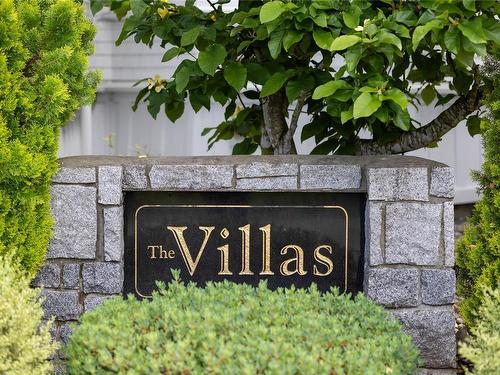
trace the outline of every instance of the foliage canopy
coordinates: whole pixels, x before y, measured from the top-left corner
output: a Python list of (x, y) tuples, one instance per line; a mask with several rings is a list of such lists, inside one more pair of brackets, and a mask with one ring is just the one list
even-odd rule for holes
[(52, 222), (49, 206), (50, 196), (49, 191), (52, 178), (56, 170), (57, 146), (59, 130), (82, 104), (93, 102), (98, 77), (97, 73), (87, 73), (88, 57), (93, 51), (94, 26), (85, 18), (83, 6), (71, 0), (1, 0), (0, 6), (0, 254), (13, 253), (23, 269), (33, 275), (43, 260), (51, 233)]
[[(493, 0), (434, 1), (370, 0), (302, 0), (240, 1), (237, 8), (231, 11), (223, 9), (228, 0), (208, 1), (212, 10), (204, 13), (194, 0), (187, 0), (183, 6), (171, 4), (166, 0), (91, 0), (94, 13), (107, 6), (120, 18), (126, 18), (117, 45), (130, 36), (138, 43), (151, 45), (157, 41), (166, 49), (162, 62), (177, 58), (179, 62), (172, 77), (150, 79), (147, 86), (139, 92), (136, 104), (144, 99), (152, 116), (156, 117), (163, 106), (168, 119), (175, 121), (183, 114), (186, 99), (196, 112), (203, 107), (210, 109), (212, 99), (225, 107), (225, 120), (215, 127), (206, 129), (204, 134), (210, 134), (209, 147), (215, 142), (236, 137), (243, 140), (232, 149), (235, 154), (254, 153), (260, 146), (262, 153), (295, 153), (294, 137), (301, 113), (306, 113), (306, 125), (302, 128), (301, 141), (313, 138), (318, 146), (312, 152), (318, 154), (334, 153), (345, 154), (399, 153), (435, 144), (445, 133), (478, 109), (481, 82), (475, 63), (475, 57), (497, 53), (500, 40), (500, 23), (495, 17), (500, 11), (500, 4)], [(408, 114), (408, 104), (418, 104), (419, 96), (426, 104), (443, 105), (454, 100), (452, 106), (429, 124), (422, 126)], [(438, 90), (439, 85), (448, 86), (452, 93), (442, 96)], [(360, 139), (361, 130), (369, 130), (373, 139)], [(468, 127), (473, 134), (477, 132), (477, 120), (471, 120)]]
[(461, 298), (460, 310), (468, 326), (475, 326), (478, 319), (478, 310), (484, 300), (484, 287), (494, 289), (500, 287), (500, 61), (488, 59), (483, 69), (483, 76), (492, 81), (490, 85), (496, 88), (488, 97), (486, 104), (489, 111), (489, 116), (481, 122), (484, 142), (485, 158), (481, 171), (475, 173), (475, 178), (479, 184), (482, 197), (475, 205), (473, 214), (465, 229), (464, 236), (457, 244), (458, 292)]
[(29, 374), (38, 375), (47, 374), (52, 371), (49, 359), (57, 347), (51, 340), (50, 330), (51, 322), (42, 323), (43, 316), (42, 303), (39, 297), (39, 290), (30, 287), (30, 281), (11, 261), (11, 257), (0, 256), (0, 374), (21, 375)]
[[(498, 356), (500, 349), (500, 289), (492, 290), (486, 287), (483, 291), (483, 302), (479, 309), (477, 323), (471, 330), (472, 336), (470, 340), (462, 344), (459, 350), (460, 354), (473, 363), (473, 374), (478, 375), (493, 375), (497, 374), (500, 367), (500, 356)], [(466, 374), (471, 374), (467, 370)]]
[(415, 372), (419, 352), (413, 345), (410, 337), (403, 333), (401, 326), (381, 307), (359, 294), (354, 300), (335, 291), (323, 294), (314, 288), (308, 290), (282, 289), (271, 292), (263, 282), (257, 288), (231, 283), (208, 283), (205, 289), (175, 281), (154, 294), (151, 301), (137, 301), (133, 296), (126, 300), (120, 298), (106, 301), (102, 306), (82, 316), (81, 325), (75, 328), (67, 348), (69, 374), (117, 373), (186, 374), (353, 374), (410, 374)]

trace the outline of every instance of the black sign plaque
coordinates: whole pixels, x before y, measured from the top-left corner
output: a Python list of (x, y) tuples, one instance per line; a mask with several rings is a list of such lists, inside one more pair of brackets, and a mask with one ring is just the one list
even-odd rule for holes
[(266, 280), (270, 288), (297, 286), (306, 287), (314, 283), (324, 292), (334, 285), (342, 291), (355, 292), (362, 290), (362, 265), (364, 195), (355, 193), (231, 193), (137, 192), (128, 192), (125, 201), (125, 269), (124, 294), (133, 293), (138, 297), (150, 297), (157, 280), (168, 282), (172, 277), (172, 269), (180, 270), (182, 280), (196, 282), (201, 286), (208, 281), (220, 281), (225, 280), (256, 285), (262, 280)]

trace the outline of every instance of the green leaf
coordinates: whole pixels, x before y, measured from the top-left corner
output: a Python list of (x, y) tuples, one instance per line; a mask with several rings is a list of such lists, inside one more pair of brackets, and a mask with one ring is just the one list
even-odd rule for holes
[(274, 74), (267, 80), (262, 88), (261, 94), (261, 98), (271, 95), (275, 93), (282, 88), (284, 84), (287, 80), (289, 78), (287, 74), (283, 72), (278, 72)]
[(342, 15), (345, 25), (351, 29), (355, 29), (359, 24), (359, 21), (361, 13), (361, 9), (358, 7), (354, 5), (353, 5), (348, 9), (350, 10), (342, 12)]
[(318, 134), (325, 129), (316, 122), (312, 122), (308, 124), (307, 124), (302, 128), (301, 135), (301, 141), (303, 142), (308, 139)]
[(475, 0), (462, 0), (463, 4), (466, 9), (474, 12), (476, 11), (475, 4)]
[(312, 98), (316, 100), (333, 95), (337, 90), (342, 89), (352, 89), (352, 86), (346, 82), (342, 80), (335, 80), (326, 83), (317, 87), (316, 88), (313, 93)]
[(381, 122), (385, 124), (388, 122), (389, 118), (389, 112), (387, 107), (386, 106), (382, 106), (375, 112), (374, 116)]
[(216, 127), (206, 127), (208, 128), (204, 128), (201, 134), (201, 136), (205, 136), (216, 129)]
[(219, 44), (214, 44), (209, 46), (207, 50), (200, 52), (198, 58), (198, 64), (200, 68), (203, 72), (212, 76), (215, 74), (217, 67), (223, 63), (227, 55), (226, 49), (223, 45)]
[(266, 68), (260, 64), (254, 63), (248, 63), (246, 67), (247, 69), (248, 80), (255, 83), (259, 84), (263, 84), (269, 79), (270, 75), (270, 74)]
[(481, 18), (477, 17), (472, 20), (462, 20), (458, 25), (458, 27), (464, 36), (468, 38), (472, 43), (476, 43), (478, 44), (482, 43), (486, 43), (486, 37), (483, 31), (482, 25)]
[(201, 105), (202, 106), (206, 108), (208, 110), (210, 110), (210, 103), (211, 105), (210, 97), (203, 92), (197, 91), (190, 91), (189, 94), (189, 99), (192, 106), (196, 113), (197, 112), (201, 109)]
[(416, 27), (413, 34), (412, 39), (412, 47), (414, 51), (416, 50), (421, 41), (432, 29), (440, 27), (442, 22), (443, 21), (435, 19), (431, 21), (430, 21), (424, 25)]
[(363, 53), (363, 46), (361, 45), (357, 45), (347, 50), (344, 56), (348, 72), (352, 74), (353, 73), (354, 73)]
[(103, 9), (105, 0), (91, 0), (90, 4), (92, 15), (96, 15), (99, 11)]
[(430, 105), (436, 97), (436, 91), (433, 85), (429, 84), (422, 90), (421, 96), (426, 105)]
[(225, 109), (224, 116), (227, 121), (235, 112), (236, 108), (236, 103), (233, 101), (231, 101), (227, 106)]
[(388, 44), (396, 46), (399, 50), (402, 50), (402, 45), (401, 41), (397, 36), (392, 33), (384, 31), (383, 31), (378, 34), (376, 38), (380, 44), (381, 43)]
[(402, 91), (396, 88), (392, 88), (390, 89), (385, 91), (384, 94), (384, 100), (390, 100), (394, 102), (400, 106), (403, 110), (407, 108), (408, 102), (406, 94)]
[(285, 89), (286, 93), (289, 103), (291, 103), (299, 96), (302, 91), (308, 91), (312, 89), (315, 85), (315, 80), (313, 74), (306, 73), (301, 75), (293, 80), (288, 81)]
[(485, 36), (495, 44), (498, 45), (500, 44), (500, 24), (496, 21), (493, 19), (488, 19), (483, 21), (483, 30), (485, 34)]
[(396, 11), (394, 14), (395, 21), (399, 23), (405, 24), (405, 25), (410, 27), (415, 26), (417, 22), (417, 18), (414, 11), (412, 10), (402, 10), (400, 11)]
[(454, 27), (450, 26), (450, 27), (446, 32), (444, 36), (444, 42), (447, 49), (452, 52), (456, 54), (458, 54), (460, 50), (460, 33), (457, 27)]
[(334, 139), (329, 139), (317, 145), (311, 152), (312, 155), (326, 155), (333, 151), (337, 144)]
[(178, 56), (183, 50), (182, 48), (177, 47), (173, 47), (166, 51), (162, 58), (161, 62), (166, 62)]
[(292, 30), (287, 30), (283, 38), (283, 48), (288, 52), (291, 46), (292, 46), (297, 43), (302, 39), (304, 34), (303, 33)]
[(143, 1), (145, 0), (130, 0), (130, 8), (134, 16), (141, 16), (148, 7), (148, 5)]
[(293, 81), (289, 81), (286, 86), (285, 91), (286, 89), (286, 93), (289, 103), (292, 103), (300, 94), (303, 89), (303, 84), (301, 80), (297, 80)]
[(361, 37), (354, 35), (343, 35), (334, 39), (329, 49), (331, 51), (336, 51), (343, 50), (357, 44), (358, 43), (362, 40)]
[(320, 13), (318, 16), (313, 18), (313, 22), (317, 25), (321, 27), (327, 27), (327, 17), (325, 13)]
[(149, 91), (148, 87), (144, 87), (146, 88), (141, 89), (138, 94), (132, 107), (132, 110), (135, 112), (137, 110), (139, 102), (143, 99), (145, 95), (149, 93)]
[(330, 47), (334, 40), (333, 36), (332, 36), (331, 32), (322, 30), (320, 29), (315, 29), (313, 33), (313, 38), (318, 47), (319, 47), (326, 50), (330, 50)]
[(237, 48), (237, 53), (239, 54), (242, 50), (246, 49), (249, 45), (253, 43), (253, 40), (246, 40), (242, 42), (241, 42)]
[(260, 15), (259, 15), (261, 24), (262, 23), (267, 23), (272, 21), (279, 17), (286, 9), (284, 6), (283, 2), (279, 1), (272, 1), (265, 3), (262, 7), (260, 11)]
[(477, 116), (471, 116), (467, 118), (466, 124), (468, 131), (471, 136), (474, 136), (481, 133), (481, 131), (480, 127), (481, 121), (479, 117)]
[(341, 123), (344, 124), (348, 121), (352, 119), (353, 117), (353, 108), (352, 105), (350, 109), (346, 111), (342, 111), (341, 114)]
[(230, 62), (224, 69), (224, 78), (235, 90), (239, 92), (243, 88), (246, 83), (247, 79), (247, 71), (245, 67), (239, 62)]
[(200, 26), (196, 26), (188, 31), (183, 33), (181, 37), (181, 46), (186, 46), (195, 43), (197, 39), (200, 34), (202, 29)]
[(250, 138), (245, 138), (243, 141), (234, 145), (232, 152), (233, 155), (248, 155), (252, 154), (257, 150), (258, 146), (258, 144), (253, 142)]
[(188, 67), (184, 66), (175, 73), (175, 84), (177, 93), (179, 93), (183, 91), (186, 87), (189, 82), (190, 74), (190, 70)]
[(381, 102), (378, 98), (378, 96), (370, 93), (363, 93), (355, 100), (353, 108), (353, 115), (354, 119), (356, 119), (369, 116), (375, 112), (381, 106)]
[(397, 107), (400, 110), (396, 112), (396, 115), (393, 120), (395, 126), (399, 128), (404, 131), (408, 131), (410, 129), (410, 125), (411, 119), (409, 113), (405, 110), (401, 110)]
[(182, 101), (174, 101), (165, 105), (165, 112), (168, 118), (173, 122), (174, 122), (179, 118), (181, 117), (184, 111), (184, 102)]
[(249, 99), (254, 100), (255, 100), (259, 99), (260, 95), (258, 91), (253, 90), (243, 91), (243, 95)]
[(278, 57), (281, 51), (283, 37), (284, 35), (284, 30), (279, 30), (272, 33), (268, 42), (268, 47), (272, 58), (275, 59)]

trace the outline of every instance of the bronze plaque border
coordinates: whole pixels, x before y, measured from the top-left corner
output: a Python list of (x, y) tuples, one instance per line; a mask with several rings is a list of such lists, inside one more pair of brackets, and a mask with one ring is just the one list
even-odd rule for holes
[(341, 206), (336, 205), (316, 206), (279, 205), (244, 205), (230, 204), (222, 205), (212, 204), (214, 205), (206, 204), (194, 204), (192, 205), (143, 205), (138, 207), (134, 215), (134, 287), (136, 294), (143, 298), (151, 298), (151, 295), (146, 296), (141, 293), (138, 288), (137, 251), (137, 225), (138, 223), (137, 216), (140, 210), (144, 208), (172, 207), (179, 208), (302, 208), (300, 209), (309, 208), (339, 209), (345, 214), (345, 251), (344, 274), (344, 288), (342, 292), (345, 293), (347, 289), (348, 269), (348, 242), (349, 216), (346, 210)]

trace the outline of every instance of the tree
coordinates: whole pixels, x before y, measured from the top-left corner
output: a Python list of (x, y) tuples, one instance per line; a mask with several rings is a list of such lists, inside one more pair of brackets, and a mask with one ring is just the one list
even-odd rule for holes
[(458, 293), (461, 298), (460, 305), (460, 311), (469, 327), (476, 326), (480, 320), (478, 312), (486, 297), (484, 293), (485, 288), (494, 289), (500, 287), (500, 61), (487, 59), (483, 68), (483, 76), (491, 82), (491, 86), (495, 87), (494, 91), (488, 94), (486, 103), (489, 110), (488, 116), (481, 121), (481, 125), (484, 141), (485, 159), (481, 171), (475, 173), (474, 177), (479, 184), (482, 197), (475, 205), (473, 213), (467, 224), (463, 238), (457, 244)]
[[(134, 110), (141, 99), (147, 102), (149, 112), (155, 119), (163, 104), (168, 118), (174, 122), (183, 114), (185, 100), (189, 100), (195, 112), (202, 107), (210, 109), (211, 99), (225, 106), (225, 120), (215, 127), (204, 130), (204, 134), (210, 134), (209, 147), (215, 142), (240, 136), (244, 139), (233, 148), (234, 154), (253, 153), (259, 146), (263, 153), (287, 154), (295, 152), (294, 137), (301, 114), (309, 115), (301, 134), (301, 141), (314, 137), (317, 145), (312, 153), (363, 154), (402, 153), (435, 144), (447, 132), (468, 116), (477, 113), (483, 89), (475, 57), (497, 53), (500, 40), (500, 26), (496, 16), (500, 10), (500, 4), (493, 0), (434, 1), (380, 0), (302, 0), (240, 1), (237, 9), (225, 12), (223, 6), (229, 0), (209, 1), (212, 11), (203, 13), (192, 0), (187, 0), (184, 6), (171, 4), (166, 0), (92, 0), (92, 8), (95, 13), (107, 5), (120, 18), (126, 18), (117, 45), (131, 36), (136, 42), (151, 45), (158, 39), (162, 47), (167, 47), (162, 62), (180, 56), (184, 57), (171, 77), (149, 79), (148, 85), (139, 92)], [(426, 104), (442, 105), (453, 101), (450, 107), (428, 124), (421, 126), (408, 113), (407, 104), (418, 104), (420, 95)], [(478, 120), (472, 116), (468, 123), (471, 134), (477, 133)], [(449, 85), (452, 94), (443, 96), (437, 91), (438, 85)], [(359, 133), (367, 129), (372, 135), (372, 139), (362, 139)], [(243, 96), (252, 101), (250, 105), (244, 105)]]
[(35, 273), (43, 261), (51, 234), (52, 220), (50, 213), (50, 189), (52, 178), (57, 168), (57, 143), (60, 129), (83, 103), (90, 103), (94, 100), (95, 90), (99, 77), (96, 73), (87, 73), (88, 57), (93, 51), (94, 25), (85, 17), (83, 6), (72, 0), (1, 0), (0, 6), (0, 254), (9, 253), (20, 266), (31, 275)]

